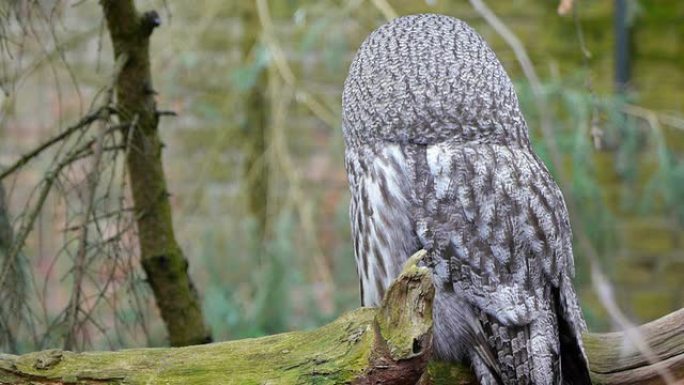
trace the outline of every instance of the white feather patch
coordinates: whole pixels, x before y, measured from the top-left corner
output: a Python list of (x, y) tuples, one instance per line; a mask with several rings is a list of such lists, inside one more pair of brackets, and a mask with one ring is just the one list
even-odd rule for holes
[(427, 163), (434, 180), (436, 195), (437, 199), (443, 199), (447, 195), (452, 178), (451, 177), (452, 161), (453, 151), (448, 144), (442, 143), (428, 146), (426, 151)]

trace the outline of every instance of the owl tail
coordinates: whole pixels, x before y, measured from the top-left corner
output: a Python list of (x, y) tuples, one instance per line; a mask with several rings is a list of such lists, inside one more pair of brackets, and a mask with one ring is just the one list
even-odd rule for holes
[[(552, 379), (560, 377), (559, 367), (548, 367), (546, 373), (547, 379), (541, 379), (533, 373), (535, 364), (552, 365), (553, 360), (537, 363), (533, 354), (530, 338), (530, 324), (517, 326), (505, 326), (494, 317), (482, 312), (480, 316), (480, 322), (490, 352), (494, 352), (496, 371), (492, 375), (497, 384), (530, 384), (534, 383), (547, 384), (554, 383)], [(480, 382), (491, 383), (492, 379)], [(548, 352), (551, 357), (553, 352)]]
[[(505, 385), (502, 376), (497, 356), (490, 346), (481, 322), (474, 318), (468, 321), (467, 335), (470, 343), (473, 348), (470, 358), (477, 375), (480, 383), (491, 383), (491, 385)], [(486, 381), (483, 380), (486, 376)]]
[(572, 315), (564, 308), (559, 289), (554, 289), (554, 300), (556, 307), (556, 312), (558, 319), (558, 329), (559, 335), (561, 364), (563, 380), (563, 384), (568, 385), (590, 385), (591, 381), (589, 373), (587, 360), (580, 341), (581, 335), (581, 330), (576, 330), (579, 326), (569, 320)]

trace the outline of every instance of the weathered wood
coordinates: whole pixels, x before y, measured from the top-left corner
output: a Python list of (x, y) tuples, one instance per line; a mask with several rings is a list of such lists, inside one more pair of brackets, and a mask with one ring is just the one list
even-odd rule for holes
[(592, 378), (596, 383), (607, 384), (659, 384), (663, 383), (657, 371), (658, 367), (668, 369), (676, 378), (684, 380), (684, 308), (654, 321), (643, 325), (639, 327), (639, 333), (648, 344), (660, 361), (657, 365), (650, 365), (648, 361), (630, 341), (625, 337), (625, 333), (588, 333), (583, 338), (590, 362)]
[(425, 370), (431, 349), (433, 289), (430, 270), (416, 266), (414, 259), (391, 287), (380, 309), (362, 308), (346, 314), (330, 324), (315, 330), (286, 333), (267, 337), (179, 348), (134, 349), (111, 352), (76, 353), (54, 350), (32, 353), (21, 356), (0, 355), (0, 384), (54, 384), (67, 383), (90, 384), (371, 384), (415, 384)]
[[(54, 350), (17, 356), (0, 354), (0, 384), (59, 384), (68, 383), (93, 384), (268, 384), (414, 384), (425, 371), (419, 384), (477, 384), (472, 372), (463, 365), (435, 362), (427, 363), (432, 344), (432, 303), (434, 294), (429, 269), (416, 267), (417, 256), (410, 260), (401, 276), (392, 284), (380, 309), (362, 308), (348, 313), (331, 323), (316, 330), (285, 333), (266, 337), (179, 348), (133, 349), (114, 352), (76, 353)], [(664, 384), (655, 369), (625, 338), (623, 333), (588, 333), (584, 339), (590, 361), (592, 379), (598, 384)], [(663, 318), (641, 326), (639, 331), (661, 361), (657, 366), (667, 368), (677, 378), (684, 378), (684, 308)]]
[[(610, 385), (624, 384), (645, 385), (666, 384), (658, 372), (658, 368), (667, 370), (678, 380), (678, 384), (684, 384), (684, 308), (673, 313), (639, 327), (638, 332), (654, 352), (659, 362), (655, 365), (650, 365), (648, 361), (622, 332), (606, 333), (586, 333), (583, 338), (590, 364), (590, 373), (593, 383)], [(438, 385), (446, 384), (478, 385), (471, 372), (459, 365), (444, 363), (431, 362), (428, 367), (428, 378), (423, 379), (421, 385), (433, 384)]]

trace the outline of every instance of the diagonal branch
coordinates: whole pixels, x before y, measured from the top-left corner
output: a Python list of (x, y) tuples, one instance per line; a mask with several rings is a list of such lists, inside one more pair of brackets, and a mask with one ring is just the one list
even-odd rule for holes
[(62, 132), (49, 139), (34, 149), (24, 155), (12, 165), (4, 169), (0, 173), (0, 180), (2, 180), (16, 171), (38, 156), (44, 151), (56, 144), (61, 142), (79, 130), (89, 127), (90, 124), (98, 120), (103, 118), (103, 113), (107, 107), (102, 107), (83, 117), (75, 124), (69, 127)]
[[(100, 180), (100, 165), (104, 148), (104, 142), (105, 138), (108, 133), (107, 123), (110, 117), (107, 108), (104, 108), (103, 120), (101, 124), (100, 131), (94, 143), (94, 160), (91, 170), (86, 177), (88, 184), (88, 188), (86, 192), (86, 208), (80, 228), (79, 244), (74, 267), (74, 281), (69, 306), (65, 316), (68, 324), (65, 339), (65, 349), (70, 350), (74, 348), (76, 342), (75, 337), (78, 327), (78, 316), (80, 308), (82, 288), (81, 290), (84, 273), (86, 266), (86, 252), (88, 241), (88, 233), (90, 217), (93, 213), (96, 190)], [(106, 91), (105, 106), (110, 106), (113, 102), (113, 98), (114, 86), (127, 60), (127, 55), (121, 55), (118, 59), (116, 63), (111, 82)]]
[(8, 253), (7, 264), (0, 273), (0, 287), (3, 287), (4, 283), (11, 271), (15, 268), (14, 264), (28, 236), (34, 227), (34, 225), (53, 186), (64, 168), (86, 155), (92, 154), (92, 140), (80, 146), (68, 154), (49, 171), (46, 174), (42, 182), (42, 186), (35, 204), (28, 213), (20, 228)]
[[(127, 123), (131, 126), (123, 131), (124, 137), (131, 138), (126, 155), (126, 162), (136, 214), (141, 263), (153, 292), (162, 317), (167, 327), (171, 345), (179, 346), (211, 342), (210, 332), (204, 323), (201, 307), (197, 292), (188, 274), (188, 262), (176, 240), (172, 221), (171, 208), (162, 161), (162, 145), (158, 130), (159, 115), (156, 106), (150, 66), (149, 45), (152, 32), (161, 23), (158, 14), (154, 11), (138, 14), (133, 0), (100, 0), (116, 59), (126, 54), (127, 60), (116, 82), (117, 113), (121, 123)], [(129, 124), (135, 120), (137, 124)]]

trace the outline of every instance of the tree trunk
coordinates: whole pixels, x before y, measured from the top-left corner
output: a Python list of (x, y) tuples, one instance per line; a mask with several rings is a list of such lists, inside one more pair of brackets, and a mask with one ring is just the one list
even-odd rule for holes
[(153, 30), (159, 23), (158, 15), (154, 11), (139, 15), (132, 0), (101, 0), (102, 5), (117, 61), (123, 54), (127, 59), (116, 83), (117, 113), (121, 122), (130, 125), (124, 133), (127, 143), (127, 164), (136, 214), (142, 264), (155, 296), (157, 304), (167, 328), (171, 346), (183, 346), (211, 342), (210, 330), (205, 326), (197, 293), (187, 273), (188, 263), (176, 241), (173, 229), (169, 196), (161, 160), (162, 145), (158, 133), (158, 115), (152, 84), (149, 56), (149, 38)]
[(12, 244), (13, 234), (12, 228), (10, 224), (9, 215), (7, 207), (4, 189), (2, 184), (0, 182), (0, 250), (5, 251), (5, 252), (9, 250)]
[[(258, 68), (255, 82), (248, 87), (245, 107), (246, 119), (244, 124), (246, 157), (245, 162), (245, 175), (248, 205), (251, 214), (257, 222), (257, 232), (258, 252), (261, 253), (263, 249), (263, 243), (267, 235), (268, 217), (267, 207), (269, 192), (269, 169), (266, 154), (268, 115), (269, 110), (268, 99), (265, 94), (268, 87), (267, 82), (267, 72), (265, 68)], [(255, 2), (249, 1), (241, 4), (244, 29), (244, 38), (242, 46), (242, 50), (244, 61), (243, 65), (260, 66), (257, 48), (258, 39), (261, 29)]]
[(25, 276), (21, 267), (21, 261), (18, 253), (11, 261), (12, 255), (11, 250), (13, 246), (14, 237), (9, 215), (4, 188), (0, 181), (0, 346), (7, 346), (12, 353), (18, 351), (17, 344), (15, 338), (17, 326), (22, 319), (21, 315), (26, 298), (25, 293)]
[[(391, 286), (379, 309), (362, 308), (346, 314), (329, 324), (313, 331), (286, 333), (267, 337), (180, 348), (136, 349), (111, 352), (76, 353), (54, 350), (17, 356), (0, 354), (0, 384), (178, 384), (381, 384), (386, 385), (417, 384), (478, 384), (470, 369), (462, 365), (439, 362), (427, 362), (432, 346), (432, 307), (434, 292), (429, 269), (416, 266), (417, 258), (413, 257), (400, 276)], [(640, 331), (661, 362), (652, 366), (628, 343), (623, 333), (587, 334), (584, 338), (589, 357), (592, 380), (597, 384), (664, 384), (655, 367), (666, 368), (677, 378), (684, 377), (684, 309), (640, 327)]]

